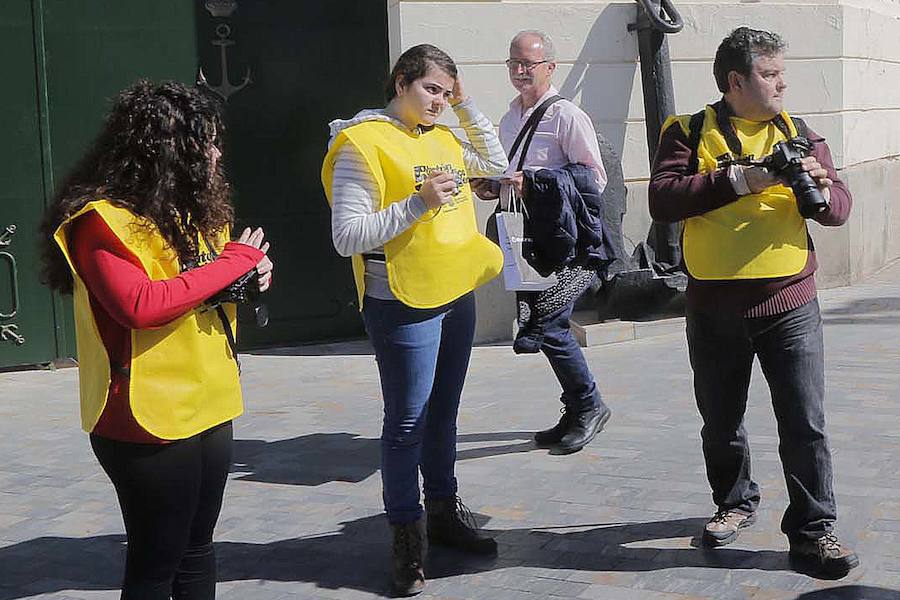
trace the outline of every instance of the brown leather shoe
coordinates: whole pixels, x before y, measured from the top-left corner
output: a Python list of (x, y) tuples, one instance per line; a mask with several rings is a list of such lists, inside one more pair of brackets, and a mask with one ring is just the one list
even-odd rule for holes
[(834, 533), (828, 533), (817, 539), (790, 539), (789, 558), (802, 570), (813, 570), (831, 576), (843, 576), (859, 565), (859, 559), (856, 553), (842, 545)]
[(723, 509), (716, 512), (704, 527), (702, 539), (705, 546), (721, 546), (729, 544), (736, 540), (740, 530), (753, 524), (756, 520), (755, 513), (746, 514), (736, 510)]
[(392, 584), (394, 592), (399, 596), (412, 596), (421, 593), (425, 586), (425, 580), (423, 567), (425, 552), (425, 526), (423, 518), (411, 523), (391, 525), (393, 537), (392, 554)]

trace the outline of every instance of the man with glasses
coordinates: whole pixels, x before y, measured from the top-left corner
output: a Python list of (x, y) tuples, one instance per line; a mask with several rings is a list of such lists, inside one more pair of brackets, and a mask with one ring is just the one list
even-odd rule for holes
[[(540, 349), (546, 356), (562, 388), (562, 416), (556, 425), (533, 436), (539, 447), (551, 448), (554, 453), (565, 454), (576, 452), (589, 443), (605, 424), (611, 412), (601, 399), (599, 391), (581, 350), (570, 329), (569, 321), (575, 302), (574, 297), (544, 319)], [(549, 105), (538, 123), (531, 142), (519, 145), (509, 158), (510, 166), (503, 184), (512, 186), (521, 196), (523, 185), (523, 171), (517, 170), (524, 147), (525, 157), (523, 170), (558, 169), (576, 162), (592, 170), (598, 196), (605, 186), (606, 178), (595, 129), (587, 114), (568, 100), (561, 99)], [(500, 141), (508, 155), (517, 138), (533, 113), (559, 93), (550, 80), (556, 67), (554, 46), (547, 35), (538, 31), (521, 31), (512, 38), (507, 63), (511, 84), (519, 93), (499, 123)], [(484, 199), (498, 198), (501, 194), (485, 180), (473, 180), (472, 187)], [(591, 271), (576, 267), (559, 274), (561, 279), (591, 281), (596, 275)]]

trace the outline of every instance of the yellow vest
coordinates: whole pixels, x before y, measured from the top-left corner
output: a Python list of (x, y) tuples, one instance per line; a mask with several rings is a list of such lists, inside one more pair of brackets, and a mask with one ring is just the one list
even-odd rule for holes
[[(130, 408), (137, 422), (152, 435), (164, 439), (184, 439), (240, 415), (243, 411), (240, 385), (235, 361), (231, 354), (221, 321), (215, 310), (196, 309), (157, 329), (131, 329), (131, 359), (129, 389)], [(74, 306), (78, 353), (82, 427), (89, 432), (93, 430), (106, 404), (110, 382), (110, 361), (94, 320), (87, 289), (73, 266), (68, 247), (67, 226), (72, 220), (91, 210), (95, 210), (120, 240), (139, 259), (150, 280), (161, 280), (176, 277), (182, 270), (174, 252), (168, 249), (158, 230), (145, 228), (134, 214), (103, 199), (89, 203), (59, 227), (53, 236), (72, 269), (74, 281)], [(236, 324), (235, 305), (224, 305), (233, 332)], [(201, 253), (209, 252), (201, 239)]]
[[(328, 201), (332, 203), (332, 183), (335, 158), (339, 149), (350, 142), (364, 157), (380, 191), (379, 210), (406, 198), (416, 192), (432, 168), (455, 172), (462, 183), (452, 205), (444, 205), (439, 212), (429, 211), (408, 229), (384, 245), (390, 289), (399, 300), (412, 308), (434, 308), (451, 302), (490, 280), (500, 273), (503, 260), (499, 247), (480, 234), (477, 228), (472, 194), (465, 171), (462, 147), (452, 132), (441, 125), (421, 134), (411, 132), (389, 122), (373, 120), (360, 123), (343, 130), (336, 138), (325, 158), (322, 170), (322, 180)], [(361, 308), (363, 304), (364, 288), (364, 264), (361, 255), (355, 255), (351, 260)]]
[[(683, 250), (685, 263), (691, 275), (698, 280), (728, 280), (782, 277), (797, 274), (805, 267), (808, 257), (808, 240), (805, 220), (799, 215), (794, 194), (790, 188), (780, 184), (768, 188), (761, 193), (741, 196), (736, 201), (698, 216), (686, 219), (683, 234)], [(772, 122), (758, 123), (732, 116), (731, 121), (742, 144), (743, 156), (752, 155), (758, 159), (770, 154), (775, 144), (787, 138)], [(717, 157), (730, 152), (724, 136), (718, 128), (714, 108), (707, 106), (697, 152), (700, 174), (717, 169)], [(663, 132), (676, 121), (688, 137), (690, 114), (669, 118), (663, 126)], [(782, 113), (792, 135), (797, 135), (796, 128), (787, 113)]]

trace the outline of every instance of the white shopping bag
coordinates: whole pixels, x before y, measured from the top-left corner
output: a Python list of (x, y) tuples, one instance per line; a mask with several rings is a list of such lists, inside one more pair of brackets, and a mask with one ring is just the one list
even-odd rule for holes
[(505, 209), (495, 214), (497, 228), (498, 242), (503, 253), (504, 261), (502, 272), (505, 289), (509, 291), (543, 291), (557, 284), (557, 276), (551, 273), (547, 278), (541, 275), (528, 264), (523, 255), (522, 247), (524, 242), (529, 241), (525, 237), (525, 217), (523, 204), (516, 199), (514, 190), (509, 186), (509, 200)]

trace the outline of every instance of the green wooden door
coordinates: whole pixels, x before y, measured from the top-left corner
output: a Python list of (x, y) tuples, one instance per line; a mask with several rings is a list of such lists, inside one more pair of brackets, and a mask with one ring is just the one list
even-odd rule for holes
[[(226, 99), (227, 163), (234, 186), (239, 224), (263, 225), (275, 245), (276, 283), (267, 299), (272, 319), (268, 329), (258, 329), (244, 322), (239, 341), (244, 348), (352, 337), (362, 333), (348, 260), (338, 258), (331, 247), (329, 213), (318, 176), (326, 147), (328, 120), (382, 104), (381, 87), (388, 68), (386, 4), (369, 0), (337, 0), (329, 2), (263, 0), (91, 0), (5, 0), (0, 6), (0, 56), (7, 58), (0, 124), (3, 135), (0, 157), (4, 185), (0, 191), (0, 236), (8, 225), (17, 226), (10, 245), (0, 239), (0, 330), (13, 341), (0, 341), (0, 368), (75, 355), (70, 300), (51, 294), (38, 283), (37, 227), (45, 205), (55, 189), (95, 137), (115, 94), (139, 78), (195, 83), (200, 64), (211, 88), (222, 89), (223, 51), (229, 66), (227, 80), (239, 87), (249, 69), (247, 85)], [(24, 336), (25, 344), (15, 344), (16, 336)], [(19, 277), (12, 278), (14, 259)], [(14, 290), (20, 300), (14, 308)]]
[[(0, 147), (0, 243), (0, 339), (0, 367), (46, 361), (57, 355), (54, 300), (50, 292), (39, 283), (37, 271), (38, 253), (36, 242), (45, 193), (42, 166), (41, 126), (38, 104), (37, 67), (31, 0), (9, 0), (0, 5), (0, 56), (14, 58), (4, 61), (4, 80), (0, 126), (3, 141)], [(15, 227), (15, 232), (10, 235), (6, 227)]]
[[(0, 129), (5, 137), (0, 152), (4, 184), (0, 190), (0, 233), (9, 223), (17, 226), (11, 244), (0, 251), (14, 255), (18, 273), (18, 309), (14, 317), (0, 317), (0, 325), (16, 324), (26, 343), (18, 346), (8, 341), (0, 342), (0, 367), (43, 362), (76, 354), (70, 300), (52, 294), (38, 282), (37, 229), (43, 208), (57, 185), (93, 141), (115, 94), (138, 78), (172, 79), (193, 83), (197, 72), (195, 6), (182, 0), (156, 0), (150, 3), (133, 0), (95, 0), (75, 3), (68, 0), (9, 0), (0, 7), (0, 55), (11, 59), (4, 61), (6, 82), (0, 115)], [(12, 260), (0, 253), (0, 314), (9, 315), (13, 292), (9, 271)]]
[(229, 17), (217, 17), (204, 9), (198, 36), (201, 64), (211, 86), (221, 84), (221, 48), (213, 43), (225, 39), (235, 42), (227, 48), (230, 83), (238, 87), (250, 69), (250, 84), (228, 97), (226, 114), (228, 128), (226, 162), (235, 193), (240, 225), (262, 225), (275, 245), (272, 253), (276, 264), (274, 285), (266, 300), (271, 318), (268, 328), (258, 329), (242, 318), (240, 344), (245, 348), (344, 338), (363, 335), (349, 260), (339, 257), (332, 248), (329, 212), (320, 180), (320, 171), (328, 140), (328, 122), (336, 117), (347, 118), (362, 108), (383, 106), (382, 88), (389, 68), (386, 3), (369, 0), (337, 0), (326, 2), (299, 2), (295, 0), (239, 1)]

